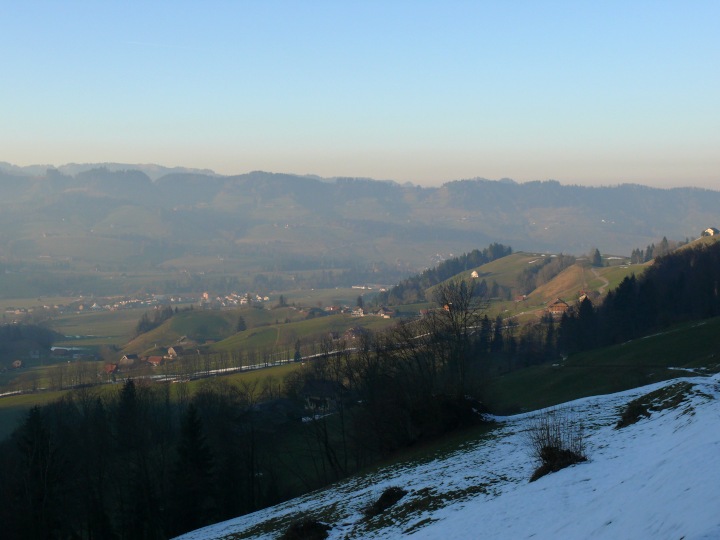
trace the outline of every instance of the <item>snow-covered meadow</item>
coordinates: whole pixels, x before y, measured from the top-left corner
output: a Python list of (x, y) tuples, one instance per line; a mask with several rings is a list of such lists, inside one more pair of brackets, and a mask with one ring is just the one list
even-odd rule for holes
[[(583, 423), (589, 460), (531, 482), (527, 481), (538, 464), (531, 457), (526, 432), (536, 413), (498, 418), (498, 428), (489, 436), (428, 460), (383, 468), (371, 474), (354, 477), (335, 485), (276, 506), (186, 534), (184, 540), (239, 538), (276, 539), (295, 521), (310, 517), (330, 525), (329, 539), (360, 538), (387, 539), (408, 536), (419, 539), (588, 539), (720, 539), (720, 376), (685, 378), (693, 386), (682, 402), (621, 429), (614, 428), (625, 405), (635, 398), (677, 383), (678, 379), (612, 395), (591, 397), (569, 403), (561, 407)], [(362, 511), (392, 485), (409, 491), (396, 505), (377, 517), (367, 519)]]

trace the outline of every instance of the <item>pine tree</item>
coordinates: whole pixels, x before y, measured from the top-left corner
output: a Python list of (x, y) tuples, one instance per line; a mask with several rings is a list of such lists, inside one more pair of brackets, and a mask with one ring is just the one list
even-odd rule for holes
[(24, 423), (18, 432), (17, 444), (22, 456), (22, 461), (20, 473), (22, 480), (19, 502), (24, 510), (24, 518), (20, 518), (23, 538), (39, 539), (56, 537), (60, 523), (58, 513), (61, 501), (61, 467), (57, 445), (49, 433), (39, 407), (35, 406), (30, 410)]
[(495, 353), (502, 351), (504, 345), (503, 330), (503, 321), (501, 316), (497, 315), (494, 325), (493, 330), (493, 336), (491, 346), (491, 352)]
[(236, 325), (236, 332), (240, 332), (246, 330), (247, 326), (244, 318), (241, 314), (238, 318)]
[(182, 419), (180, 439), (177, 450), (178, 458), (175, 469), (171, 517), (172, 523), (171, 527), (176, 534), (196, 529), (211, 522), (212, 518), (213, 486), (211, 481), (213, 458), (203, 432), (202, 422), (196, 406), (191, 402)]
[(655, 257), (655, 247), (654, 243), (646, 247), (645, 253), (644, 262), (647, 262), (651, 260)]

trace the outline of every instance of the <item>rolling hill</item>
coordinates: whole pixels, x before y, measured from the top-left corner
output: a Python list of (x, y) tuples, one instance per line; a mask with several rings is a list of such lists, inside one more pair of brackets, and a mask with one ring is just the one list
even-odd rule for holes
[(288, 276), (303, 270), (331, 270), (348, 285), (357, 280), (390, 283), (448, 257), (494, 241), (522, 250), (584, 254), (596, 246), (604, 253), (628, 253), (665, 237), (677, 241), (697, 237), (704, 228), (714, 225), (720, 201), (720, 192), (688, 188), (664, 190), (626, 184), (596, 188), (562, 185), (553, 181), (520, 183), (478, 179), (449, 182), (436, 189), (363, 179), (339, 178), (330, 179), (258, 172), (226, 177), (201, 171), (178, 171), (149, 166), (121, 168), (116, 164), (94, 168), (78, 166), (42, 171), (7, 166), (0, 168), (0, 260), (9, 271), (37, 272), (61, 269), (128, 272), (138, 270), (186, 270), (181, 262), (189, 257), (225, 261), (215, 272), (251, 273), (274, 272)]
[[(354, 477), (330, 487), (257, 512), (182, 535), (181, 540), (276, 539), (298, 522), (323, 524), (328, 538), (395, 538), (409, 536), (428, 539), (505, 538), (665, 538), (708, 539), (720, 536), (720, 521), (715, 503), (720, 495), (720, 433), (715, 426), (720, 410), (719, 376), (686, 378), (682, 384), (662, 383), (621, 393), (582, 399), (562, 405), (562, 409), (583, 426), (589, 460), (528, 483), (536, 463), (529, 455), (528, 433), (539, 413), (497, 418), (497, 427), (490, 435), (470, 436), (466, 442)], [(632, 400), (658, 395), (677, 396), (673, 403), (659, 401), (648, 417), (621, 429), (615, 429), (621, 411)], [(366, 510), (390, 487), (402, 490), (400, 499), (380, 514), (370, 518)]]

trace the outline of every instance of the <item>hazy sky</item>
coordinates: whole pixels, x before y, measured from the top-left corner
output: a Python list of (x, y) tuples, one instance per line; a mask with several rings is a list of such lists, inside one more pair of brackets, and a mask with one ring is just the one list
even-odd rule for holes
[(563, 183), (604, 185), (633, 182), (664, 187), (690, 185), (720, 189), (720, 3), (716, 1), (502, 1), (279, 1), (47, 2), (0, 0), (0, 160), (18, 164), (85, 162), (155, 163), (212, 169), (226, 175), (258, 170), (327, 176), (363, 176), (432, 185), (459, 178), (557, 179)]

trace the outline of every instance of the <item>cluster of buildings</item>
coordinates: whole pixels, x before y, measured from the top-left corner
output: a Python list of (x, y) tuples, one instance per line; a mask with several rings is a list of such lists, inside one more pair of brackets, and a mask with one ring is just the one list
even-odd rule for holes
[(270, 297), (252, 293), (239, 294), (233, 293), (223, 296), (213, 296), (205, 291), (202, 295), (176, 294), (172, 295), (150, 294), (141, 296), (127, 297), (87, 298), (81, 297), (76, 300), (66, 304), (45, 305), (27, 308), (19, 307), (7, 307), (4, 312), (5, 318), (11, 321), (19, 320), (38, 311), (51, 313), (55, 315), (107, 311), (115, 311), (128, 309), (151, 308), (160, 306), (184, 304), (198, 304), (205, 309), (215, 309), (240, 306), (255, 303), (262, 303), (270, 301)]
[(114, 363), (106, 363), (104, 366), (104, 371), (108, 376), (122, 371), (126, 371), (143, 366), (143, 365), (156, 367), (175, 360), (180, 356), (186, 353), (186, 346), (176, 345), (167, 348), (165, 353), (161, 355), (140, 356), (136, 354), (127, 354)]
[(234, 307), (252, 304), (262, 304), (270, 301), (269, 297), (254, 293), (249, 293), (239, 294), (234, 292), (224, 296), (211, 296), (208, 292), (204, 292), (201, 296), (200, 303), (201, 307), (206, 308), (213, 308), (217, 309), (229, 307)]
[(132, 309), (153, 307), (161, 305), (188, 303), (196, 303), (198, 299), (188, 295), (163, 295), (149, 294), (144, 296), (134, 297), (93, 298), (87, 299), (82, 297), (72, 302), (65, 304), (44, 305), (33, 308), (25, 308), (7, 307), (4, 312), (6, 316), (16, 317), (28, 315), (38, 311), (52, 312), (54, 314), (61, 314), (106, 311), (116, 311), (126, 309)]

